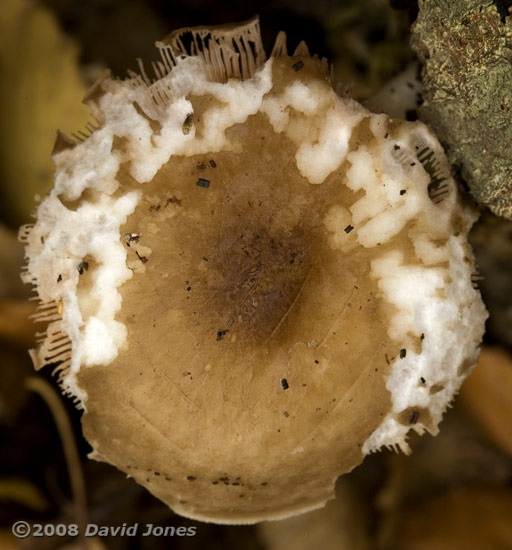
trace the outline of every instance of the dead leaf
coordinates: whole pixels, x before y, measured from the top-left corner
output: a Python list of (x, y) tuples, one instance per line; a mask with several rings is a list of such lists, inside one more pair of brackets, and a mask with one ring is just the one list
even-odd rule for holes
[(461, 400), (474, 419), (483, 429), (490, 440), (503, 451), (512, 457), (512, 360), (511, 356), (501, 349), (484, 347), (481, 351), (480, 361), (477, 367), (464, 383), (460, 393)]
[(68, 133), (81, 130), (91, 118), (87, 107), (81, 103), (85, 88), (80, 76), (77, 63), (78, 53), (76, 45), (61, 32), (53, 15), (45, 8), (36, 3), (25, 0), (11, 0), (3, 2), (0, 14), (0, 56), (2, 63), (2, 77), (0, 85), (0, 175), (2, 179), (1, 196), (4, 213), (12, 224), (27, 223), (35, 207), (34, 194), (47, 194), (51, 187), (53, 178), (53, 164), (50, 156), (56, 136), (56, 127)]

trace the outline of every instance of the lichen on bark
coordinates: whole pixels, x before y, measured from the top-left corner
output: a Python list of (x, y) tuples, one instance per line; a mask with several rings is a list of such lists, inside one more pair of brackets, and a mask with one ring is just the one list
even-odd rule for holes
[(459, 168), (473, 195), (478, 201), (488, 206), (495, 214), (512, 219), (512, 158), (510, 146), (512, 141), (512, 19), (506, 7), (511, 3), (486, 0), (419, 0), (419, 16), (412, 29), (411, 45), (422, 63), (423, 97), (424, 101), (419, 110), (420, 118), (432, 126), (446, 149), (451, 163)]

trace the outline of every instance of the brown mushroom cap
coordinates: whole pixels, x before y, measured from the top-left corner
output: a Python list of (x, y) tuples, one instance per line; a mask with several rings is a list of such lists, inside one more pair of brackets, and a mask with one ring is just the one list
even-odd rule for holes
[[(93, 182), (80, 190), (72, 175), (46, 204), (84, 215), (96, 206), (101, 213), (88, 218), (102, 236), (92, 245), (69, 244), (58, 222), (39, 222), (27, 238), (30, 276), (46, 299), (62, 300), (53, 331), (36, 356), (44, 364), (63, 331), (70, 337), (65, 352), (50, 357), (68, 361), (61, 379), (68, 390), (82, 399), (84, 434), (94, 448), (93, 457), (117, 465), (181, 515), (221, 523), (245, 523), (282, 518), (321, 506), (334, 495), (334, 480), (360, 463), (366, 453), (388, 444), (408, 448), (404, 438), (409, 429), (435, 431), (445, 406), (475, 360), (486, 313), (470, 281), (471, 254), (464, 239), (473, 215), (459, 202), (453, 180), (438, 175), (447, 168), (436, 140), (423, 125), (393, 121), (384, 115), (372, 115), (350, 100), (342, 100), (331, 91), (325, 63), (305, 55), (286, 56), (281, 36), (274, 57), (266, 62), (235, 44), (256, 38), (254, 20), (215, 45), (215, 29), (193, 30), (193, 53), (207, 60), (201, 66), (194, 57), (176, 61), (184, 46), (174, 34), (162, 58), (177, 65), (153, 84), (136, 77), (124, 83), (106, 77), (87, 98), (103, 127), (83, 144), (56, 154), (57, 174), (64, 173), (79, 146), (98, 152), (80, 163)], [(49, 245), (36, 240), (42, 235), (74, 249), (79, 272), (46, 257)], [(116, 165), (96, 177), (108, 138)], [(233, 55), (218, 72), (219, 54), (227, 49), (247, 59), (233, 69)], [(120, 115), (122, 100), (129, 105), (130, 120)], [(451, 358), (453, 342), (467, 350)], [(189, 84), (206, 76), (209, 84)]]
[[(235, 139), (244, 144), (244, 152), (173, 157), (144, 188), (144, 196), (120, 232), (140, 236), (139, 242), (152, 251), (147, 259), (130, 246), (127, 261), (144, 262), (145, 272), (137, 274), (120, 288), (123, 305), (117, 319), (128, 327), (128, 346), (111, 365), (82, 370), (77, 383), (88, 391), (87, 412), (83, 419), (85, 435), (106, 458), (137, 479), (178, 512), (202, 519), (243, 522), (264, 519), (276, 513), (282, 517), (320, 505), (331, 495), (337, 474), (348, 471), (362, 461), (362, 446), (390, 408), (390, 395), (383, 382), (390, 369), (384, 359), (398, 356), (400, 347), (386, 336), (386, 309), (375, 280), (368, 277), (372, 253), (362, 247), (347, 256), (332, 248), (323, 219), (333, 204), (350, 202), (353, 193), (340, 183), (340, 174), (333, 174), (320, 186), (313, 186), (300, 174), (293, 160), (296, 148), (285, 135), (274, 133), (265, 115), (260, 114), (232, 130)], [(282, 58), (276, 64), (291, 71), (296, 59)], [(200, 99), (194, 102), (195, 113), (202, 108)], [(276, 150), (283, 161), (275, 161)], [(208, 188), (197, 183), (208, 180)]]

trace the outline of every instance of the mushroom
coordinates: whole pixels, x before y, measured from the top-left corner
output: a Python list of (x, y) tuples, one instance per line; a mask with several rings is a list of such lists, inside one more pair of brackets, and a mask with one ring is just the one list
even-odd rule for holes
[(266, 62), (257, 19), (235, 26), (183, 29), (157, 43), (161, 56), (152, 81), (144, 72), (121, 81), (106, 74), (85, 97), (100, 126), (85, 140), (76, 143), (60, 135), (55, 148), (55, 187), (38, 207), (36, 225), (21, 229), (29, 265), (23, 279), (35, 285), (40, 298), (40, 320), (50, 322), (38, 349), (31, 351), (36, 367), (56, 363), (62, 391), (74, 397), (83, 412), (83, 432), (93, 448), (91, 457), (118, 466), (182, 516), (229, 525), (282, 518), (321, 507), (333, 495), (336, 478), (359, 464), (367, 454), (385, 446), (408, 451), (407, 432), (435, 434), (443, 412), (477, 359), (486, 313), (478, 291), (472, 286), (473, 259), (466, 237), (476, 215), (460, 197), (439, 143), (426, 126), (372, 114), (353, 100), (337, 96), (330, 85), (327, 62), (310, 56), (304, 43), (289, 57), (282, 32)]

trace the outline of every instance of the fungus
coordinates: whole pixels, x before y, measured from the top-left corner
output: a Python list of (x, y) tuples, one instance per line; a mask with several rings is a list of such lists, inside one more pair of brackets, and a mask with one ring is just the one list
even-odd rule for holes
[(94, 449), (90, 457), (117, 465), (180, 514), (200, 520), (235, 524), (282, 518), (322, 506), (334, 493), (335, 479), (384, 445), (408, 452), (407, 431), (436, 433), (444, 410), (477, 358), (486, 312), (470, 280), (474, 261), (465, 237), (476, 216), (462, 203), (439, 143), (426, 126), (372, 114), (350, 98), (338, 98), (330, 85), (326, 61), (310, 56), (303, 43), (288, 57), (284, 33), (279, 35), (270, 58), (265, 61), (257, 19), (238, 26), (191, 28), (173, 33), (157, 45), (162, 56), (151, 81), (144, 72), (121, 81), (106, 75), (85, 97), (100, 126), (82, 143), (59, 139), (54, 156), (56, 168), (55, 188), (38, 208), (36, 225), (21, 229), (29, 265), (23, 279), (35, 285), (41, 299), (39, 320), (50, 322), (37, 350), (31, 352), (37, 369), (48, 363), (57, 367), (61, 386), (83, 408), (83, 432)]

